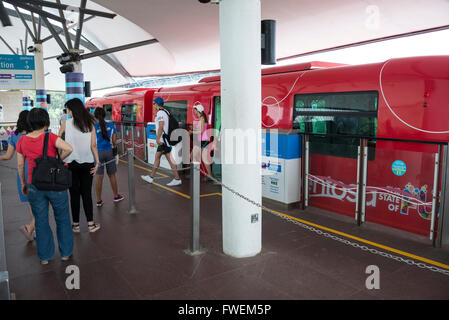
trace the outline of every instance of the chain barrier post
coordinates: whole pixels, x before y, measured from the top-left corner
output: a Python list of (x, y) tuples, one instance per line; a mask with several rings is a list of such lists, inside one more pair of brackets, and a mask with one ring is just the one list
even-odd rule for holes
[(309, 174), (310, 162), (309, 164), (310, 158), (310, 147), (309, 136), (305, 134), (304, 139), (305, 144), (304, 148), (305, 152), (304, 153), (304, 178), (303, 182), (304, 190), (303, 189), (304, 195), (303, 201), (304, 203), (304, 209), (308, 208), (309, 202)]
[(127, 149), (128, 172), (128, 178), (129, 200), (129, 209), (128, 213), (130, 214), (134, 214), (138, 213), (135, 206), (135, 193), (134, 172), (134, 152), (133, 148), (131, 148)]
[(146, 123), (144, 124), (143, 125), (143, 140), (144, 158), (144, 162), (147, 162), (148, 160), (147, 140), (147, 123)]
[(435, 243), (436, 247), (441, 248), (442, 244), (449, 244), (449, 180), (448, 172), (449, 168), (449, 149), (448, 144), (443, 145), (442, 160), (442, 174), (441, 191), (439, 212), (438, 225), (438, 229), (437, 238)]
[(200, 248), (199, 242), (200, 224), (200, 163), (196, 162), (192, 162), (190, 166), (191, 168), (191, 182), (190, 180), (191, 192), (190, 204), (191, 210), (191, 234), (189, 254), (196, 255), (201, 253)]
[(306, 162), (308, 168), (308, 156), (306, 150), (306, 145), (308, 142), (308, 135), (304, 134), (302, 134), (302, 140), (301, 138), (302, 143), (301, 150), (301, 201), (300, 208), (301, 210), (305, 210), (307, 206), (306, 201), (307, 196), (308, 192), (308, 170), (306, 170)]
[(5, 249), (4, 232), (3, 218), (2, 193), (2, 186), (0, 182), (0, 300), (11, 300), (10, 290), (9, 285), (9, 274), (7, 270), (6, 257)]
[(357, 153), (357, 186), (355, 218), (358, 226), (360, 226), (365, 219), (366, 192), (366, 182), (367, 172), (366, 168), (367, 160), (367, 139), (361, 138)]
[(120, 129), (121, 135), (121, 139), (120, 144), (121, 142), (121, 152), (122, 154), (125, 153), (124, 138), (124, 129), (123, 124), (124, 123), (120, 122)]
[(439, 177), (440, 173), (441, 153), (441, 145), (439, 145), (438, 148), (438, 153), (435, 154), (434, 180), (433, 184), (432, 201), (431, 221), (430, 228), (430, 232), (429, 237), (434, 247), (436, 246), (435, 232), (436, 226), (436, 214), (438, 206), (439, 201)]

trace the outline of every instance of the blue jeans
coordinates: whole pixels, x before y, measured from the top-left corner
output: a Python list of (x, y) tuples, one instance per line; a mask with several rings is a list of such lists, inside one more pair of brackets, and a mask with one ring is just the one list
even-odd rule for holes
[(74, 240), (71, 224), (68, 195), (67, 191), (46, 191), (38, 190), (33, 184), (28, 184), (28, 199), (35, 219), (36, 241), (39, 260), (51, 260), (54, 256), (55, 247), (53, 233), (50, 227), (48, 214), (49, 212), (49, 202), (53, 209), (56, 225), (59, 250), (61, 257), (67, 257), (71, 255), (73, 250)]

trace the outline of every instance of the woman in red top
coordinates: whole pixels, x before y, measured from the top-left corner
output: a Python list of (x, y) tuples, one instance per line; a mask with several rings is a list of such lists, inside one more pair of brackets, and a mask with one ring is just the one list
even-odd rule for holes
[[(29, 112), (27, 119), (32, 131), (31, 133), (21, 137), (17, 145), (17, 152), (18, 170), (22, 186), (23, 195), (27, 195), (35, 220), (36, 241), (38, 254), (42, 264), (47, 264), (53, 257), (55, 248), (53, 238), (53, 233), (50, 227), (48, 216), (49, 202), (52, 206), (57, 228), (57, 236), (60, 253), (63, 261), (68, 260), (72, 254), (73, 248), (73, 234), (71, 228), (71, 223), (67, 191), (46, 191), (37, 189), (32, 183), (32, 172), (36, 165), (35, 160), (43, 155), (43, 150), (45, 134), (45, 130), (50, 124), (48, 113), (45, 109), (35, 108)], [(56, 157), (57, 149), (62, 150), (61, 159), (66, 158), (73, 150), (71, 146), (55, 134), (49, 133), (48, 153), (48, 157)], [(28, 177), (25, 177), (24, 164), (26, 159), (28, 166)]]

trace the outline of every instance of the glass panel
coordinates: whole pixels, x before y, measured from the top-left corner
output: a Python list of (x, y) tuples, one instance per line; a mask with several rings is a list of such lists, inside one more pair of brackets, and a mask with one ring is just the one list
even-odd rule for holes
[(165, 101), (164, 104), (164, 108), (170, 112), (176, 120), (180, 123), (180, 127), (185, 127), (187, 122), (187, 101)]
[[(302, 133), (365, 136), (376, 136), (377, 122), (377, 114), (378, 94), (375, 90), (365, 92), (322, 93), (316, 94), (299, 94), (295, 95), (293, 116), (293, 129), (299, 129)], [(334, 137), (328, 137), (310, 136), (310, 141), (314, 142), (334, 144), (338, 144), (342, 146), (341, 148), (329, 148), (323, 149), (315, 148), (313, 152), (342, 157), (357, 158), (356, 151), (359, 144), (359, 139), (353, 139)]]
[(112, 104), (107, 104), (103, 105), (104, 111), (105, 109), (106, 115), (105, 120), (112, 120)]
[(123, 104), (121, 108), (121, 120), (124, 121), (136, 121), (137, 117), (137, 105), (135, 104)]
[[(357, 159), (349, 159), (322, 154), (321, 151), (325, 150), (330, 153), (333, 150), (337, 150), (347, 148), (347, 145), (330, 144), (323, 142), (310, 142), (309, 173), (309, 205), (316, 207), (350, 216), (355, 217), (356, 198), (357, 186)], [(320, 152), (313, 152), (319, 149)]]
[(399, 142), (378, 141), (375, 150), (370, 146), (371, 151), (376, 153), (375, 160), (368, 161), (367, 194), (366, 220), (397, 228), (411, 232), (428, 236), (430, 231), (431, 207), (432, 198), (435, 160), (435, 155), (438, 151), (437, 146)]

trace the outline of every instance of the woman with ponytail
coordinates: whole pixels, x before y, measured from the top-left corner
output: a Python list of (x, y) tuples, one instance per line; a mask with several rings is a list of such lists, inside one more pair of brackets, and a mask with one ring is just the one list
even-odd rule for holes
[(72, 173), (72, 185), (69, 190), (73, 224), (72, 228), (73, 232), (80, 233), (80, 227), (79, 221), (80, 215), (80, 199), (82, 199), (84, 211), (87, 219), (89, 232), (94, 232), (100, 229), (100, 225), (94, 222), (93, 217), (92, 188), (93, 176), (97, 172), (99, 165), (99, 157), (97, 147), (97, 141), (96, 132), (94, 127), (95, 119), (84, 106), (83, 102), (77, 97), (66, 102), (65, 106), (70, 118), (61, 124), (60, 135), (65, 132), (65, 141), (73, 147), (73, 152), (64, 161), (69, 164), (69, 168)]
[(105, 122), (106, 113), (103, 108), (98, 107), (95, 109), (94, 116), (99, 121), (95, 124), (95, 128), (97, 137), (97, 146), (99, 153), (100, 164), (106, 163), (106, 165), (99, 168), (96, 174), (97, 176), (96, 182), (97, 204), (96, 202), (97, 207), (101, 207), (104, 203), (101, 197), (104, 173), (104, 168), (105, 166), (108, 175), (114, 196), (113, 202), (118, 202), (124, 199), (123, 195), (118, 194), (118, 189), (116, 175), (117, 168), (114, 159), (113, 148), (116, 148), (116, 130), (113, 122)]

